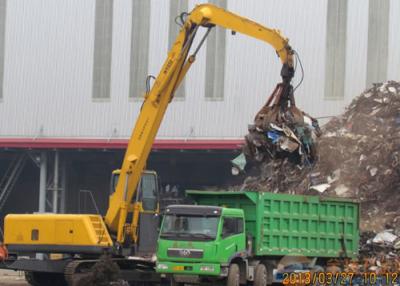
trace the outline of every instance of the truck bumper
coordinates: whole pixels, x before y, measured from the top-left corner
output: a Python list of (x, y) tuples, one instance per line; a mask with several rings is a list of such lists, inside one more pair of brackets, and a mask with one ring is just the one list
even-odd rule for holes
[(168, 262), (158, 261), (156, 267), (156, 272), (166, 274), (187, 275), (210, 276), (226, 276), (224, 269), (220, 264), (210, 263), (197, 263), (175, 262)]

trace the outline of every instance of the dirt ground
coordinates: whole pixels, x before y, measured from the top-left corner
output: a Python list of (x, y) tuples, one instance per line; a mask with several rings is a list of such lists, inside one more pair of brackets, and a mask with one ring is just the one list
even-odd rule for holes
[(26, 283), (24, 276), (22, 272), (11, 271), (5, 270), (0, 270), (0, 286), (27, 286), (30, 284)]

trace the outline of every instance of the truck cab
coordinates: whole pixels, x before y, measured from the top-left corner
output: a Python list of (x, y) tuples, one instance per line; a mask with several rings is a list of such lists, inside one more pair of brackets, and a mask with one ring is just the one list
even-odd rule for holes
[(244, 212), (240, 209), (211, 206), (181, 205), (173, 205), (168, 207), (165, 211), (158, 242), (157, 259), (157, 272), (166, 274), (169, 277), (177, 284), (182, 283), (200, 283), (203, 278), (225, 278), (228, 274), (229, 266), (231, 262), (239, 258), (241, 259), (247, 257)]

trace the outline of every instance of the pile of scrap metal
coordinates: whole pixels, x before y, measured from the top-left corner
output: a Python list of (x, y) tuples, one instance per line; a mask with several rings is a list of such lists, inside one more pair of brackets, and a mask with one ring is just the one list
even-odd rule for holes
[(317, 194), (331, 196), (358, 198), (362, 204), (362, 214), (361, 227), (365, 230), (381, 231), (387, 224), (400, 227), (400, 211), (398, 205), (400, 198), (400, 168), (400, 82), (389, 81), (384, 83), (376, 84), (354, 99), (341, 116), (333, 118), (324, 126), (322, 134), (317, 141), (317, 149), (318, 157), (315, 163), (309, 168), (292, 164), (288, 158), (279, 158), (261, 163), (257, 168), (258, 173), (254, 174), (249, 171), (245, 174), (246, 178), (242, 188), (248, 187), (262, 191), (291, 193), (298, 194)]
[(330, 121), (326, 124), (323, 136), (319, 140), (319, 159), (308, 179), (312, 190), (321, 187), (322, 195), (358, 198), (362, 204), (362, 229), (380, 231), (387, 225), (400, 226), (400, 211), (398, 205), (400, 198), (400, 168), (400, 82), (389, 81), (384, 83), (376, 84), (353, 100), (343, 115)]
[(285, 91), (286, 85), (281, 83), (278, 84), (266, 103), (256, 115), (254, 120), (254, 124), (249, 125), (248, 129), (249, 133), (245, 137), (245, 144), (243, 148), (243, 153), (233, 161), (233, 174), (238, 174), (243, 171), (247, 162), (269, 162), (275, 159), (282, 158), (288, 158), (292, 164), (301, 166), (306, 165), (311, 165), (316, 159), (316, 137), (320, 136), (321, 132), (317, 120), (296, 107), (292, 87), (289, 92)]
[[(377, 233), (371, 231), (362, 233), (360, 237), (360, 246), (358, 258), (354, 259), (342, 258), (344, 259), (332, 259), (328, 260), (326, 266), (323, 267), (316, 264), (317, 260), (302, 256), (284, 256), (277, 264), (277, 272), (291, 272), (295, 269), (301, 271), (322, 272), (336, 274), (344, 273), (349, 274), (341, 277), (345, 280), (336, 282), (331, 285), (398, 285), (400, 272), (400, 230), (389, 228)], [(330, 285), (330, 283), (324, 284), (320, 281), (315, 285)], [(320, 276), (320, 278), (329, 278)], [(301, 285), (309, 285), (307, 284), (298, 284)], [(335, 279), (340, 279), (340, 276)]]
[[(349, 262), (344, 270), (353, 273), (375, 273), (379, 275), (385, 275), (385, 273), (400, 273), (400, 229), (397, 230), (393, 229), (386, 229), (383, 231), (376, 233), (371, 231), (362, 233), (360, 241), (360, 250), (359, 261), (355, 261)], [(390, 278), (398, 278), (397, 276)]]
[[(366, 232), (363, 236), (370, 236), (359, 244), (362, 260), (368, 259), (368, 263), (352, 263), (348, 265), (350, 270), (355, 270), (355, 268), (378, 272), (386, 267), (400, 271), (400, 166), (400, 82), (389, 81), (383, 83), (375, 84), (353, 100), (342, 115), (331, 119), (323, 128), (321, 136), (312, 142), (317, 148), (318, 157), (310, 167), (292, 163), (290, 156), (276, 156), (271, 160), (264, 160), (254, 169), (246, 170), (244, 184), (236, 189), (250, 188), (261, 191), (355, 198), (361, 202), (361, 230)], [(274, 154), (271, 150), (279, 149), (270, 138), (267, 132), (276, 131), (272, 127), (276, 125), (283, 129), (281, 124), (271, 125), (264, 115), (265, 121), (259, 120), (255, 126), (256, 133), (252, 133), (247, 136), (246, 148), (251, 150), (250, 155), (262, 152)], [(272, 119), (278, 118), (276, 114), (271, 112), (272, 108), (264, 108), (260, 114), (273, 114)], [(307, 116), (303, 113), (297, 113), (297, 119), (293, 121), (297, 124), (301, 114)], [(291, 126), (293, 133), (296, 128), (284, 121), (285, 125)], [(311, 124), (311, 130), (316, 133), (316, 128)], [(295, 133), (300, 142), (302, 137)], [(291, 138), (289, 133), (283, 136)], [(278, 145), (283, 143), (276, 141)], [(278, 114), (282, 113), (280, 108)]]

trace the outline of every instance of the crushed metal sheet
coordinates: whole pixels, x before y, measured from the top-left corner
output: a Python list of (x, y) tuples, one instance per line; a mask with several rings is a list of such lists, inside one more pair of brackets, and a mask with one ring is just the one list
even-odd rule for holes
[(322, 193), (326, 191), (330, 186), (330, 184), (321, 184), (319, 185), (311, 186), (310, 189), (318, 191), (320, 193)]

